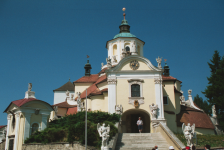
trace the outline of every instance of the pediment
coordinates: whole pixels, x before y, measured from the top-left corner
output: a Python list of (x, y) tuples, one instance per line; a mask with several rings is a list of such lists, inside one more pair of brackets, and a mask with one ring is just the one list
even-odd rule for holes
[[(133, 56), (128, 56), (123, 59), (118, 63), (116, 67), (112, 68), (109, 72), (120, 71), (159, 71), (159, 72), (164, 70), (158, 68), (153, 65), (152, 64), (147, 58), (139, 56), (140, 55), (131, 55)], [(130, 64), (133, 62), (137, 62), (138, 64), (138, 68), (135, 70)]]

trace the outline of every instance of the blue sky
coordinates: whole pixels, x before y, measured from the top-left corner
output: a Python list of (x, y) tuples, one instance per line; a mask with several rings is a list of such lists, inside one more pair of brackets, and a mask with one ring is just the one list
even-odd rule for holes
[(210, 76), (210, 71), (207, 63), (212, 57), (214, 50), (218, 50), (223, 57), (224, 53), (224, 18), (224, 0), (140, 0), (136, 1), (132, 0), (60, 0), (9, 0), (0, 0), (0, 69), (1, 73), (0, 77), (0, 110), (3, 110), (0, 114), (0, 126), (7, 123), (7, 116), (3, 112), (12, 101), (24, 98), (29, 83), (33, 83), (33, 89), (36, 93), (36, 98), (47, 102), (53, 105), (53, 90), (61, 86), (69, 80), (74, 81), (84, 75), (84, 66), (86, 62), (86, 55), (90, 55), (90, 62), (92, 66), (92, 74), (100, 72), (101, 62), (105, 62), (107, 55), (106, 42), (114, 37), (119, 31), (119, 26), (123, 17), (122, 7), (126, 7), (126, 18), (130, 26), (131, 33), (135, 35), (145, 42), (144, 51), (144, 56), (150, 60), (153, 65), (157, 66), (156, 58), (159, 56), (167, 60), (170, 70), (170, 75), (182, 81), (182, 87), (185, 97), (187, 97), (187, 90), (192, 89), (192, 96), (198, 94), (205, 99), (204, 95), (200, 92), (205, 89), (208, 82), (206, 77)]

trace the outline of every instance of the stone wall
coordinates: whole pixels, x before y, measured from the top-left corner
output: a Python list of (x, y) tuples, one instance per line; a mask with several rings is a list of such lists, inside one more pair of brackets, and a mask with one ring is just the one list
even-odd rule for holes
[[(85, 145), (82, 145), (77, 142), (73, 144), (73, 147), (72, 144), (66, 143), (51, 143), (45, 144), (37, 143), (23, 144), (22, 149), (23, 150), (56, 150), (54, 149), (61, 150), (85, 150)], [(87, 149), (88, 150), (97, 150), (97, 148), (92, 147), (88, 146)]]
[(1, 143), (0, 144), (0, 150), (5, 150), (5, 141)]

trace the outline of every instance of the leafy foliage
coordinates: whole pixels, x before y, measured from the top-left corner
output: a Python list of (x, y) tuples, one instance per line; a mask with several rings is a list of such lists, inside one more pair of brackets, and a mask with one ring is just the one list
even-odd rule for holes
[[(203, 146), (207, 144), (210, 145), (212, 147), (224, 147), (224, 141), (223, 143), (224, 135), (197, 135), (197, 146), (195, 147), (205, 147)], [(186, 140), (183, 134), (175, 134), (185, 146), (187, 144), (186, 141)]]
[(211, 115), (211, 106), (207, 101), (202, 99), (202, 97), (199, 97), (198, 93), (194, 98), (194, 103), (202, 109), (203, 109), (205, 113)]
[(224, 89), (224, 56), (221, 58), (218, 51), (216, 50), (210, 63), (208, 61), (208, 64), (211, 70), (211, 74), (210, 77), (206, 78), (208, 79), (208, 85), (203, 93), (208, 99), (208, 102), (212, 105), (216, 105), (216, 110), (219, 122), (223, 130), (224, 128)]
[[(60, 119), (50, 122), (48, 128), (47, 127), (44, 131), (38, 132), (37, 132), (25, 141), (25, 143), (44, 143), (59, 142), (63, 142), (68, 141), (69, 143), (73, 143), (74, 141), (78, 141), (83, 144), (85, 143), (85, 112), (79, 112), (79, 113), (71, 115), (69, 115)], [(97, 124), (100, 123), (105, 123), (106, 127), (109, 123), (110, 127), (110, 138), (111, 138), (117, 133), (117, 129), (114, 125), (115, 123), (119, 121), (120, 116), (116, 114), (109, 114), (105, 112), (101, 112), (97, 111), (98, 112), (88, 112), (87, 115), (87, 144), (90, 146), (100, 147), (101, 143), (101, 139), (99, 136), (97, 129)]]

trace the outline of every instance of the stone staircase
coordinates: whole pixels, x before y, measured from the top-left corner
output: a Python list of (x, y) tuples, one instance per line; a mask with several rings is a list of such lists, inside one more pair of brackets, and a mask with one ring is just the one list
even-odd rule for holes
[(155, 146), (157, 145), (159, 150), (168, 150), (170, 145), (168, 145), (167, 141), (162, 136), (160, 133), (119, 133), (116, 145), (116, 150), (150, 150)]

